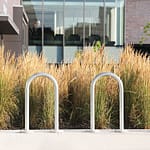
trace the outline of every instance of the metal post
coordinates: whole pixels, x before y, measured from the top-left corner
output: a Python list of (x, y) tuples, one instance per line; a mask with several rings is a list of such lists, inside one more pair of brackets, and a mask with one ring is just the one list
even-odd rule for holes
[(119, 123), (120, 121), (120, 131), (122, 132), (124, 129), (124, 91), (123, 84), (121, 80), (116, 74), (109, 72), (105, 72), (101, 73), (96, 76), (95, 77), (92, 81), (90, 87), (90, 129), (93, 131), (95, 131), (95, 85), (98, 79), (99, 79), (104, 76), (110, 76), (117, 80), (119, 85), (119, 103), (120, 101), (119, 107), (120, 111), (119, 118), (120, 116), (119, 120), (120, 119)]
[(39, 73), (33, 75), (27, 80), (25, 90), (25, 132), (28, 132), (30, 130), (29, 127), (29, 89), (30, 85), (33, 80), (34, 79), (38, 77), (43, 76), (48, 78), (52, 81), (54, 85), (54, 89), (55, 97), (54, 96), (55, 104), (55, 122), (54, 129), (55, 127), (55, 132), (58, 132), (59, 130), (59, 95), (58, 88), (58, 84), (55, 78), (52, 76), (46, 73), (41, 73), (43, 72)]

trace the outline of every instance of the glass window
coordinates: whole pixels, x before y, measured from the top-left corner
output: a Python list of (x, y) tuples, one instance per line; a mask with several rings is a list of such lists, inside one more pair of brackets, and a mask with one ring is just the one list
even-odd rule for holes
[(63, 59), (63, 32), (64, 34), (63, 27), (63, 0), (44, 0), (43, 18), (43, 41), (44, 39), (43, 45), (44, 43), (43, 47), (42, 52), (43, 50), (43, 55), (47, 60), (48, 63), (61, 63)]
[(95, 45), (96, 41), (100, 41), (101, 43), (105, 43), (106, 46), (110, 46), (123, 45), (124, 37), (124, 0), (23, 0), (23, 4), (29, 18), (29, 44), (33, 51), (39, 51), (43, 50), (48, 57), (52, 57), (53, 62), (64, 60), (72, 60), (74, 57), (77, 50), (82, 49), (83, 46), (90, 46)]
[(42, 2), (38, 0), (34, 0), (34, 2), (30, 3), (32, 2), (28, 1), (23, 2), (24, 6), (29, 18), (29, 45), (42, 45)]
[(123, 29), (124, 13), (123, 11), (124, 7), (124, 0), (116, 0), (118, 1), (112, 0), (106, 0), (106, 5), (105, 3), (106, 8), (106, 12), (105, 16), (106, 20), (105, 27), (105, 41), (106, 45), (110, 46), (119, 45), (123, 45)]
[(105, 7), (106, 7), (105, 10), (106, 10), (105, 15), (105, 21), (106, 19), (105, 24), (105, 42), (106, 46), (114, 46), (116, 43), (116, 5), (115, 0), (106, 0)]
[(89, 1), (91, 0), (86, 0), (85, 7), (85, 45), (91, 45), (91, 46), (95, 44), (96, 41), (101, 41), (102, 44), (104, 41), (104, 4), (103, 0), (99, 0), (95, 1), (97, 0), (92, 1), (94, 0)]
[(62, 2), (62, 3), (61, 3), (57, 1), (53, 2), (48, 0), (44, 2), (44, 26), (43, 24), (44, 28), (44, 45), (61, 45), (62, 47), (63, 43), (63, 0)]
[(82, 46), (83, 44), (83, 0), (71, 1), (73, 0), (66, 0), (65, 4), (64, 15), (64, 22), (65, 38), (65, 45), (71, 45)]

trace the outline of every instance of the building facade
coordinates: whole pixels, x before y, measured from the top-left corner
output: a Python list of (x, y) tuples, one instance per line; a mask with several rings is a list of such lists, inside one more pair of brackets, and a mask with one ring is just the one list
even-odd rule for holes
[[(9, 49), (16, 52), (17, 55), (28, 49), (29, 51), (38, 53), (39, 54), (42, 52), (50, 63), (71, 62), (74, 57), (76, 52), (84, 48), (85, 47), (94, 45), (98, 41), (105, 44), (107, 50), (112, 49), (112, 53), (115, 53), (119, 47), (129, 43), (139, 43), (140, 38), (143, 34), (143, 28), (146, 23), (150, 21), (150, 10), (149, 8), (150, 4), (150, 0), (20, 0), (15, 0), (11, 1), (5, 0), (0, 0), (0, 17), (9, 16), (12, 23), (11, 28), (14, 29), (13, 32), (4, 32), (5, 25), (0, 22), (0, 30), (1, 38), (4, 42), (5, 49)], [(150, 41), (148, 40), (144, 43), (149, 43)]]
[(22, 54), (22, 51), (27, 50), (28, 46), (28, 18), (25, 12), (24, 7), (20, 4), (20, 0), (14, 0), (10, 1), (6, 0), (0, 0), (0, 37), (1, 35), (0, 40), (1, 46), (4, 46), (5, 50), (10, 50), (11, 52), (15, 52), (16, 56)]

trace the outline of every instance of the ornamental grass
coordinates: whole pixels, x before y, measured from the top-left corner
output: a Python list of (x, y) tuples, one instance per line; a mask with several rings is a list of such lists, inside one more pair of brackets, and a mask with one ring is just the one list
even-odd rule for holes
[(17, 106), (18, 100), (15, 94), (14, 95), (16, 84), (17, 84), (16, 71), (15, 66), (16, 62), (14, 56), (15, 55), (11, 56), (10, 57), (10, 53), (4, 53), (4, 48), (3, 46), (0, 50), (0, 129), (10, 129), (14, 123), (15, 116), (18, 114), (18, 108)]
[[(131, 46), (127, 46), (123, 52), (118, 63), (111, 61), (107, 61), (103, 50), (94, 52), (93, 48), (87, 48), (77, 55), (71, 64), (60, 64), (62, 65), (47, 64), (45, 59), (42, 55), (40, 56), (30, 53), (26, 53), (16, 58), (8, 52), (4, 54), (4, 48), (0, 48), (0, 124), (0, 129), (24, 129), (24, 104), (25, 84), (28, 78), (32, 75), (39, 72), (44, 72), (50, 74), (56, 78), (59, 86), (59, 100), (60, 128), (68, 129), (73, 128), (77, 129), (90, 128), (90, 84), (93, 78), (98, 74), (104, 72), (112, 72), (118, 75), (122, 79), (124, 87), (125, 113), (125, 128), (130, 129), (150, 129), (150, 62), (149, 57), (135, 52)], [(119, 128), (119, 94), (117, 81), (110, 77), (103, 77), (97, 81), (95, 89), (95, 114), (96, 128), (101, 129), (115, 129)], [(54, 127), (54, 89), (53, 83), (46, 78), (38, 77), (32, 83), (30, 89), (30, 129), (50, 129)]]
[(123, 82), (124, 86), (124, 92), (125, 98), (124, 96), (125, 102), (125, 128), (139, 128), (137, 129), (144, 128), (150, 128), (150, 75), (149, 77), (150, 71), (150, 60), (147, 54), (143, 55), (135, 52), (131, 46), (129, 46), (125, 48), (124, 52), (121, 57), (117, 71)]

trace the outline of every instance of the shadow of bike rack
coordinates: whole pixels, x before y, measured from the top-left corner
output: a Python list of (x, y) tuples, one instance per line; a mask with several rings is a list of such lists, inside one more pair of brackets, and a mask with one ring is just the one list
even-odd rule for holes
[(95, 129), (95, 85), (98, 79), (99, 79), (105, 76), (110, 76), (114, 78), (114, 79), (118, 81), (119, 87), (119, 107), (120, 111), (119, 116), (119, 123), (121, 133), (123, 130), (124, 132), (124, 91), (123, 84), (121, 80), (116, 74), (109, 72), (105, 72), (101, 73), (95, 76), (95, 77), (92, 81), (90, 87), (90, 130), (94, 132), (98, 129)]

